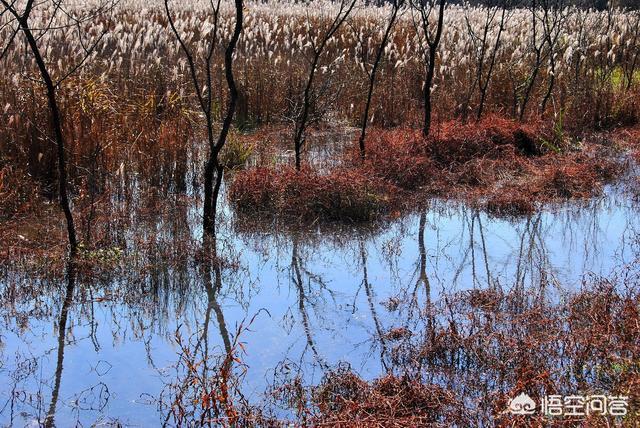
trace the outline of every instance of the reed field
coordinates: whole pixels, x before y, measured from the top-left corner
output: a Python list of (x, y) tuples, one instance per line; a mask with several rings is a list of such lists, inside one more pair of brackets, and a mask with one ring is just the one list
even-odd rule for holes
[[(640, 83), (640, 16), (637, 11), (614, 10), (601, 12), (567, 7), (556, 12), (561, 16), (549, 31), (550, 45), (540, 38), (543, 16), (536, 15), (538, 34), (534, 40), (530, 10), (509, 8), (501, 31), (498, 8), (447, 6), (432, 91), (435, 123), (477, 120), (480, 84), (487, 86), (484, 114), (516, 120), (543, 122), (546, 127), (567, 134), (551, 144), (564, 144), (572, 135), (636, 124), (638, 117), (638, 87)], [(196, 111), (187, 62), (168, 26), (161, 2), (125, 2), (103, 12), (96, 3), (94, 16), (89, 8), (81, 25), (68, 25), (63, 14), (54, 15), (58, 22), (38, 40), (53, 78), (63, 76), (71, 65), (82, 60), (87, 45), (97, 40), (95, 48), (79, 69), (60, 85), (59, 93), (72, 182), (89, 181), (88, 172), (97, 167), (102, 177), (134, 168), (133, 151), (155, 159), (159, 153), (187, 151), (190, 143), (204, 137), (200, 112)], [(274, 142), (288, 148), (292, 138), (289, 129), (299, 109), (298, 96), (303, 89), (313, 42), (327, 25), (339, 5), (324, 1), (310, 3), (247, 3), (245, 21), (233, 60), (240, 95), (235, 116), (237, 134), (252, 133), (252, 141), (262, 149)], [(2, 150), (2, 204), (14, 204), (21, 185), (9, 185), (27, 175), (46, 192), (55, 193), (55, 149), (47, 142), (48, 117), (45, 97), (37, 76), (37, 69), (25, 43), (13, 43), (0, 63), (3, 78), (0, 82), (0, 101), (4, 125), (0, 131)], [(345, 23), (329, 41), (319, 63), (312, 114), (315, 124), (330, 123), (358, 126), (365, 100), (367, 78), (390, 8), (357, 4)], [(388, 129), (420, 127), (424, 80), (424, 38), (412, 9), (404, 8), (383, 52), (369, 120), (374, 127)], [(174, 5), (176, 27), (200, 60), (213, 25), (207, 2)], [(212, 71), (213, 116), (220, 120), (227, 97), (221, 55), (214, 55)], [(221, 52), (232, 31), (231, 4), (221, 4), (218, 48)], [(31, 14), (35, 28), (49, 24), (51, 12), (45, 3)], [(1, 36), (6, 39), (12, 30), (10, 15), (4, 13)], [(259, 135), (272, 126), (282, 131), (275, 139), (264, 139)], [(541, 58), (536, 69), (535, 46), (541, 46)], [(532, 88), (526, 106), (522, 101), (530, 82)], [(490, 73), (486, 64), (492, 56), (496, 61)], [(546, 92), (551, 95), (541, 111)], [(129, 150), (134, 142), (138, 150)]]
[[(372, 3), (359, 0), (193, 0), (0, 0), (0, 426), (392, 426), (637, 426), (640, 421), (640, 292), (638, 270), (640, 262), (640, 10), (622, 2), (547, 0), (452, 1), (448, 0), (396, 0)], [(608, 413), (550, 414), (538, 404), (557, 395), (603, 397), (626, 405)], [(525, 394), (534, 409), (513, 407)]]

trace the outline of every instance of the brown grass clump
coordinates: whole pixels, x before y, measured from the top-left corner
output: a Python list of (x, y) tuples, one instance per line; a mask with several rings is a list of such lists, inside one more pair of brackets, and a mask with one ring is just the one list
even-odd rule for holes
[(421, 141), (418, 132), (413, 130), (399, 130), (394, 132), (389, 131), (376, 133), (374, 137), (369, 138), (366, 155), (366, 162), (362, 164), (359, 153), (354, 150), (346, 154), (352, 158), (347, 161), (353, 168), (361, 170), (363, 174), (375, 175), (386, 181), (404, 189), (413, 190), (426, 185), (434, 180), (440, 168), (433, 159), (425, 155), (425, 148)]
[(545, 151), (542, 141), (543, 137), (552, 138), (545, 135), (546, 131), (542, 126), (535, 122), (526, 125), (498, 116), (489, 116), (480, 121), (463, 124), (456, 121), (444, 123), (439, 130), (436, 130), (432, 138), (428, 139), (429, 144), (428, 148), (430, 156), (442, 165), (451, 164), (462, 164), (483, 157), (496, 158), (500, 157), (499, 148), (503, 146), (511, 146), (524, 156), (533, 156), (540, 155)]
[(472, 195), (486, 195), (484, 201), (480, 203), (487, 211), (497, 216), (513, 216), (526, 215), (535, 211), (538, 203), (570, 199), (585, 199), (601, 193), (604, 184), (611, 182), (623, 171), (624, 166), (621, 162), (607, 158), (596, 153), (589, 155), (585, 153), (568, 153), (566, 154), (548, 154), (522, 164), (520, 173), (514, 174), (506, 173), (509, 179), (498, 181), (495, 185), (486, 187), (474, 189)]
[(456, 400), (452, 393), (437, 385), (427, 385), (408, 378), (389, 375), (370, 383), (364, 381), (352, 372), (342, 370), (327, 373), (322, 382), (315, 390), (315, 402), (318, 407), (319, 413), (313, 423), (324, 426), (347, 426), (352, 427), (381, 426), (396, 427), (433, 425), (442, 420), (442, 416), (451, 412)]
[(592, 168), (587, 168), (573, 164), (561, 167), (550, 172), (546, 189), (550, 194), (565, 198), (578, 197), (586, 197), (590, 195), (593, 189), (597, 189), (600, 184), (597, 177)]
[(622, 170), (621, 162), (600, 146), (586, 143), (580, 151), (574, 151), (563, 141), (554, 141), (552, 134), (536, 122), (526, 125), (498, 117), (490, 117), (482, 121), (465, 124), (451, 122), (444, 124), (427, 139), (415, 130), (372, 131), (367, 143), (364, 163), (355, 147), (344, 152), (341, 165), (324, 175), (307, 168), (298, 173), (289, 167), (278, 170), (274, 167), (239, 172), (231, 186), (231, 202), (243, 212), (284, 214), (290, 217), (354, 221), (365, 221), (410, 207), (423, 196), (440, 196), (468, 201), (485, 209), (497, 216), (529, 215), (542, 203), (572, 198), (586, 198), (598, 194), (606, 183), (619, 175)]
[(241, 212), (248, 213), (271, 214), (275, 213), (288, 217), (294, 217), (304, 220), (325, 219), (357, 222), (374, 220), (386, 212), (390, 208), (393, 197), (393, 187), (378, 179), (361, 174), (360, 171), (339, 168), (326, 175), (322, 175), (308, 168), (298, 171), (289, 167), (284, 167), (280, 170), (269, 168), (258, 168), (237, 173), (229, 192), (229, 197), (234, 206)]
[(448, 186), (474, 186), (490, 184), (495, 178), (498, 168), (519, 168), (519, 159), (540, 154), (544, 151), (539, 138), (543, 131), (535, 125), (521, 125), (515, 122), (497, 117), (491, 117), (477, 123), (464, 124), (454, 121), (443, 124), (431, 137), (425, 138), (416, 130), (373, 131), (367, 143), (366, 162), (362, 165), (355, 150), (349, 154), (351, 164), (362, 167), (369, 173), (378, 175), (382, 178), (400, 187), (411, 190), (422, 187), (433, 193), (444, 193), (449, 191)]
[(496, 192), (496, 194), (491, 195), (485, 202), (484, 207), (489, 213), (497, 217), (516, 217), (530, 214), (535, 212), (536, 207), (530, 196), (525, 195), (521, 192), (504, 193), (500, 192)]

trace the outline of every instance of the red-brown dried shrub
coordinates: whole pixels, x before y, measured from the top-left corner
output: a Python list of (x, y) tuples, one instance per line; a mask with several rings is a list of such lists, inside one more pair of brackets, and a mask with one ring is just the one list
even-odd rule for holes
[(531, 189), (533, 194), (537, 193), (541, 196), (565, 198), (583, 198), (591, 196), (595, 193), (599, 192), (603, 184), (610, 181), (620, 173), (623, 165), (612, 160), (595, 156), (588, 156), (584, 154), (570, 154), (562, 157), (548, 155), (539, 167), (536, 182)]
[(230, 187), (229, 194), (230, 201), (240, 211), (246, 213), (275, 213), (289, 217), (295, 217), (307, 220), (319, 218), (354, 222), (374, 220), (389, 209), (392, 196), (395, 193), (390, 185), (374, 177), (368, 176), (357, 170), (338, 168), (325, 175), (320, 174), (308, 168), (298, 171), (289, 167), (284, 167), (279, 170), (266, 168), (258, 168), (237, 173)]
[(269, 168), (257, 168), (250, 170), (237, 172), (234, 177), (233, 182), (229, 190), (229, 197), (236, 207), (243, 211), (270, 211), (275, 209), (276, 205), (274, 196), (276, 196), (277, 182), (279, 179), (279, 174), (277, 170)]
[(369, 139), (367, 144), (366, 159), (364, 166), (359, 158), (359, 154), (354, 151), (350, 155), (352, 164), (357, 168), (364, 168), (363, 173), (377, 176), (384, 180), (402, 188), (412, 190), (425, 185), (437, 178), (440, 169), (432, 159), (426, 155), (426, 148), (425, 141), (416, 130), (403, 130), (374, 133)]
[[(473, 186), (484, 185), (493, 182), (502, 169), (511, 169), (522, 166), (517, 162), (518, 157), (538, 155), (543, 152), (541, 142), (541, 127), (534, 125), (522, 125), (510, 120), (495, 117), (491, 117), (477, 123), (463, 124), (452, 122), (444, 124), (429, 137), (425, 138), (416, 130), (401, 130), (372, 132), (367, 142), (365, 167), (368, 171), (402, 188), (409, 189), (424, 187), (435, 193), (446, 191), (445, 187), (456, 184)], [(352, 164), (359, 164), (355, 151), (350, 154)]]
[(501, 152), (496, 150), (502, 146), (510, 146), (516, 148), (522, 155), (529, 156), (539, 155), (543, 153), (542, 137), (546, 136), (543, 128), (535, 123), (526, 125), (497, 116), (489, 116), (479, 122), (473, 122), (464, 124), (454, 121), (446, 123), (429, 138), (429, 155), (441, 165), (462, 164), (481, 157), (499, 158)]
[(323, 381), (316, 389), (314, 396), (319, 412), (314, 422), (319, 424), (337, 426), (423, 426), (435, 423), (446, 415), (452, 420), (461, 416), (452, 410), (459, 404), (453, 394), (439, 385), (430, 385), (405, 377), (389, 375), (368, 383), (349, 371), (340, 370), (326, 374)]
[(543, 143), (554, 140), (539, 123), (523, 124), (498, 117), (489, 117), (483, 121), (464, 124), (453, 122), (445, 123), (426, 139), (416, 130), (373, 130), (368, 138), (364, 162), (355, 146), (343, 154), (342, 165), (324, 175), (307, 168), (300, 172), (290, 168), (260, 168), (239, 173), (231, 186), (231, 200), (242, 212), (271, 212), (296, 217), (354, 221), (370, 220), (386, 213), (393, 207), (395, 212), (411, 204), (395, 205), (401, 200), (397, 195), (402, 194), (405, 200), (418, 200), (404, 196), (423, 194), (469, 200), (498, 216), (527, 215), (535, 210), (535, 202), (544, 202), (560, 198), (583, 198), (599, 193), (603, 184), (620, 174), (621, 164), (608, 154), (589, 145), (580, 152), (571, 152), (564, 142)]

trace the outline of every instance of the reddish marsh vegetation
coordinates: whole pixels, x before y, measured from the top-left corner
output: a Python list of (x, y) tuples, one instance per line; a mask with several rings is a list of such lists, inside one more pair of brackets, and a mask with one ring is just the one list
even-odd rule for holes
[[(617, 284), (595, 280), (581, 292), (550, 298), (544, 259), (537, 268), (541, 282), (530, 289), (502, 290), (491, 273), (478, 206), (502, 217), (529, 214), (548, 202), (592, 197), (624, 171), (626, 150), (637, 150), (637, 135), (625, 142), (617, 138), (640, 121), (640, 13), (607, 5), (601, 12), (570, 6), (562, 0), (505, 2), (490, 6), (441, 0), (397, 1), (377, 7), (356, 0), (193, 2), (88, 1), (82, 4), (64, 1), (0, 0), (0, 76), (0, 164), (0, 251), (3, 297), (2, 320), (20, 317), (15, 335), (11, 324), (0, 332), (0, 354), (8, 336), (30, 335), (30, 323), (51, 319), (60, 304), (56, 335), (57, 358), (50, 405), (43, 423), (42, 381), (33, 395), (9, 392), (11, 405), (0, 404), (0, 415), (24, 397), (26, 424), (53, 424), (67, 345), (80, 350), (84, 315), (96, 357), (101, 358), (96, 325), (117, 325), (107, 340), (143, 336), (147, 364), (154, 367), (152, 333), (166, 334), (177, 313), (181, 315), (168, 353), (179, 353), (153, 415), (178, 425), (386, 425), (542, 425), (542, 418), (518, 419), (504, 414), (508, 398), (525, 391), (538, 400), (544, 393), (605, 392), (630, 395), (632, 412), (622, 423), (638, 423), (638, 297), (635, 270)], [(425, 250), (425, 215), (421, 216), (417, 286), (426, 288), (426, 303), (395, 296), (385, 308), (402, 314), (381, 325), (367, 271), (365, 244), (359, 241), (364, 278), (349, 303), (306, 263), (296, 230), (319, 221), (347, 223), (348, 242), (365, 236), (349, 223), (365, 222), (377, 233), (375, 220), (395, 219), (436, 197), (461, 200), (472, 206), (470, 235), (479, 225), (489, 288), (446, 295), (433, 304), (426, 266), (433, 252)], [(325, 376), (308, 384), (284, 363), (267, 402), (250, 403), (242, 393), (247, 366), (243, 324), (230, 334), (222, 302), (227, 293), (240, 296), (231, 306), (247, 311), (252, 297), (265, 291), (269, 309), (284, 309), (273, 342), (281, 345), (299, 323), (305, 355), (308, 350)], [(232, 268), (230, 277), (239, 278), (239, 261), (225, 263), (206, 247), (219, 231), (233, 235), (220, 247), (233, 248), (242, 227), (229, 227), (229, 218), (251, 229), (246, 213), (268, 228), (275, 217), (285, 217), (294, 230), (289, 278), (292, 307), (282, 308), (272, 280), (280, 287), (281, 262), (241, 284), (223, 285), (221, 270)], [(380, 370), (365, 380), (346, 367), (330, 368), (314, 341), (312, 311), (326, 316), (327, 301), (352, 310), (339, 324), (357, 329), (356, 299), (364, 294), (374, 323), (369, 326), (383, 347)], [(338, 123), (349, 141), (320, 166), (311, 163), (313, 131), (328, 123)], [(477, 285), (473, 236), (452, 281), (456, 282), (470, 252), (473, 285)], [(96, 322), (94, 307), (117, 298), (116, 311)], [(242, 245), (252, 269), (270, 256)], [(68, 248), (68, 283), (62, 302), (57, 297)], [(67, 322), (76, 293), (82, 306), (78, 322)], [(220, 330), (219, 352), (209, 345), (209, 324)], [(40, 366), (28, 363), (8, 376), (21, 383), (20, 369), (43, 373)], [(85, 406), (81, 399), (66, 396), (57, 405)], [(275, 142), (261, 139), (275, 129), (284, 130)], [(383, 253), (399, 251), (387, 235)], [(180, 329), (191, 325), (203, 331), (183, 336)], [(355, 257), (347, 253), (348, 266), (337, 274), (343, 280)], [(32, 343), (49, 339), (42, 329)], [(230, 203), (217, 209), (219, 193)], [(87, 287), (75, 287), (77, 271)], [(44, 278), (51, 281), (50, 296), (45, 294)], [(587, 418), (565, 422), (601, 423)], [(335, 263), (330, 248), (323, 256)]]
[[(383, 343), (382, 357), (390, 368), (376, 379), (364, 379), (347, 364), (323, 368), (321, 380), (306, 384), (295, 361), (285, 360), (277, 367), (264, 400), (250, 405), (241, 395), (242, 369), (229, 378), (228, 374), (215, 375), (222, 367), (214, 356), (207, 357), (194, 341), (182, 354), (188, 368), (175, 384), (183, 386), (168, 412), (170, 417), (201, 417), (227, 426), (237, 422), (249, 426), (286, 426), (290, 425), (360, 427), (383, 426), (400, 427), (495, 426), (554, 427), (577, 426), (636, 426), (640, 402), (640, 367), (636, 358), (639, 352), (640, 295), (637, 280), (637, 269), (636, 265), (624, 268), (611, 278), (588, 278), (579, 290), (557, 296), (551, 289), (527, 290), (517, 287), (508, 290), (497, 287), (442, 294), (437, 300), (422, 301), (419, 308), (414, 306), (417, 295), (400, 293), (386, 309), (403, 314), (404, 325), (389, 328), (377, 339)], [(553, 418), (542, 414), (539, 404), (533, 416), (519, 416), (507, 412), (509, 400), (523, 392), (539, 403), (545, 395), (605, 394), (627, 397), (629, 411), (625, 416), (586, 414)], [(226, 417), (217, 403), (201, 400), (199, 394), (207, 380), (228, 381), (228, 395), (237, 397)], [(237, 335), (230, 355), (239, 354), (234, 364), (242, 365)], [(210, 363), (210, 371), (206, 377), (198, 372)], [(403, 334), (390, 334), (396, 330)]]
[(539, 123), (523, 125), (511, 120), (491, 116), (481, 121), (465, 124), (450, 122), (442, 125), (429, 137), (424, 137), (416, 130), (373, 131), (369, 134), (366, 160), (360, 160), (360, 152), (354, 148), (342, 154), (341, 165), (326, 172), (308, 167), (299, 173), (287, 167), (263, 167), (239, 172), (234, 177), (229, 194), (232, 204), (244, 213), (277, 214), (311, 220), (322, 218), (330, 220), (357, 221), (379, 219), (411, 207), (425, 196), (443, 196), (465, 200), (484, 206), (496, 214), (508, 215), (527, 214), (535, 210), (535, 204), (571, 198), (584, 198), (597, 195), (604, 184), (616, 178), (625, 164), (615, 157), (613, 142), (596, 144), (587, 140), (579, 146), (563, 140)]
[[(616, 8), (612, 2), (602, 11), (580, 9), (564, 2), (499, 3), (498, 7), (459, 5), (446, 1), (400, 2), (375, 8), (351, 1), (332, 2), (320, 0), (311, 5), (287, 2), (237, 4), (197, 2), (190, 5), (95, 2), (84, 15), (68, 4), (62, 12), (57, 2), (15, 4), (3, 2), (0, 18), (0, 67), (7, 78), (0, 81), (0, 113), (6, 125), (0, 129), (1, 212), (3, 219), (43, 210), (37, 199), (60, 200), (68, 225), (70, 241), (92, 241), (91, 234), (70, 233), (93, 220), (94, 205), (111, 200), (114, 188), (104, 183), (124, 173), (152, 183), (168, 179), (155, 160), (169, 155), (199, 163), (196, 181), (202, 190), (204, 230), (213, 233), (217, 201), (226, 167), (218, 158), (234, 126), (242, 131), (288, 125), (283, 143), (296, 153), (296, 164), (303, 162), (310, 128), (329, 120), (360, 126), (359, 151), (372, 159), (352, 186), (335, 171), (334, 180), (348, 190), (344, 197), (330, 196), (318, 208), (296, 203), (293, 195), (286, 211), (301, 206), (297, 217), (336, 217), (336, 206), (347, 207), (346, 220), (367, 219), (392, 210), (383, 207), (394, 199), (385, 194), (388, 181), (401, 189), (430, 186), (435, 193), (450, 195), (453, 183), (476, 188), (504, 184), (514, 172), (495, 162), (509, 163), (510, 153), (497, 154), (469, 143), (488, 143), (478, 136), (488, 128), (486, 122), (447, 134), (448, 121), (480, 120), (495, 113), (525, 124), (539, 120), (559, 134), (585, 129), (606, 129), (634, 125), (638, 120), (639, 13)], [(553, 192), (566, 196), (584, 196), (575, 174), (586, 174), (584, 189), (601, 181), (582, 166), (568, 166), (550, 186), (544, 178), (534, 185), (537, 199), (553, 198)], [(494, 211), (530, 211), (523, 196), (515, 193), (525, 181), (511, 187), (513, 205), (505, 208), (504, 192), (477, 195), (481, 204), (489, 197)], [(434, 133), (428, 145), (410, 132), (374, 132), (365, 138), (366, 126), (423, 128), (423, 134)], [(492, 142), (515, 125), (502, 122), (493, 128)], [(516, 148), (529, 160), (539, 149), (535, 144)], [(565, 142), (547, 138), (545, 151), (565, 148)], [(194, 156), (205, 144), (190, 144), (208, 140), (208, 160)], [(408, 162), (388, 171), (379, 171), (385, 162)], [(37, 35), (34, 47), (20, 42), (30, 32)], [(42, 108), (54, 95), (57, 114)], [(381, 150), (381, 138), (392, 145), (389, 155)], [(45, 74), (53, 77), (53, 86), (39, 80)], [(50, 143), (54, 129), (59, 142), (56, 149)], [(18, 25), (24, 5), (29, 7), (22, 24)], [(404, 159), (399, 152), (408, 150), (416, 155)], [(539, 126), (524, 125), (522, 129), (537, 132)], [(304, 182), (322, 181), (308, 174)], [(131, 162), (131, 155), (144, 159), (142, 163)], [(550, 175), (550, 170), (523, 176)], [(44, 61), (33, 63), (38, 50)], [(558, 165), (572, 156), (558, 156)], [(396, 173), (406, 176), (395, 184)], [(382, 178), (383, 195), (376, 188)], [(539, 162), (526, 162), (533, 170)], [(71, 224), (74, 209), (79, 217)]]
[[(372, 381), (363, 380), (350, 367), (339, 367), (327, 372), (317, 385), (301, 385), (299, 378), (284, 380), (273, 389), (274, 400), (284, 406), (308, 409), (306, 417), (312, 424), (338, 426), (541, 426), (574, 426), (579, 423), (588, 426), (636, 426), (640, 396), (640, 368), (637, 361), (640, 344), (638, 337), (640, 319), (638, 286), (632, 266), (616, 279), (594, 278), (587, 280), (580, 291), (564, 295), (558, 303), (542, 294), (521, 290), (479, 289), (444, 296), (418, 313), (405, 334), (387, 337), (387, 356), (393, 363), (391, 373)], [(545, 395), (577, 393), (587, 395), (604, 391), (628, 397), (630, 412), (624, 417), (588, 415), (552, 419), (542, 416), (516, 416), (506, 412), (509, 399), (525, 392), (538, 402)], [(394, 311), (410, 311), (409, 302), (400, 298), (394, 304)]]
[(239, 210), (246, 213), (263, 214), (272, 214), (276, 213), (302, 220), (311, 221), (321, 218), (328, 220), (353, 221), (373, 221), (392, 207), (394, 186), (374, 176), (367, 176), (357, 169), (338, 168), (325, 175), (307, 168), (299, 171), (287, 166), (279, 170), (266, 168), (258, 168), (239, 173), (235, 178), (228, 195)]

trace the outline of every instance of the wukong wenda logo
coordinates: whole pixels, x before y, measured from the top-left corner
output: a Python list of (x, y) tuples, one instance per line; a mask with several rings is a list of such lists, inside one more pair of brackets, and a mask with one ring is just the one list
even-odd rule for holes
[(519, 415), (527, 415), (535, 413), (536, 404), (534, 400), (524, 393), (522, 393), (511, 400), (509, 404), (509, 410), (512, 414)]
[(581, 416), (598, 415), (625, 416), (628, 411), (628, 396), (586, 395), (546, 395), (542, 397), (538, 403), (526, 393), (521, 393), (509, 401), (507, 412), (516, 415), (532, 415), (537, 414), (545, 416)]

